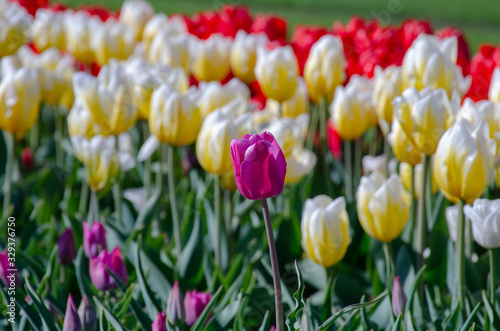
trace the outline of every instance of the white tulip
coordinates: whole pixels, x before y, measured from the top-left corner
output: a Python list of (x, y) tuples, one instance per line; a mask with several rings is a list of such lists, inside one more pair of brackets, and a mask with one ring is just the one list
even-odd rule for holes
[(489, 249), (500, 247), (500, 199), (494, 200), (478, 199), (474, 201), (473, 206), (467, 205), (464, 208), (464, 213), (469, 218), (472, 223), (473, 236), (476, 242), (483, 247)]

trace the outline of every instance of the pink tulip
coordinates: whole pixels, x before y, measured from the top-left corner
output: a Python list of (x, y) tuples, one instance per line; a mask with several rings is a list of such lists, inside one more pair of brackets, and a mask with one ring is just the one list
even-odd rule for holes
[(106, 269), (107, 266), (118, 278), (122, 283), (126, 284), (128, 277), (126, 266), (123, 260), (121, 251), (119, 247), (117, 247), (109, 254), (105, 249), (96, 257), (90, 257), (89, 270), (90, 276), (93, 283), (98, 290), (104, 290), (117, 287), (115, 281)]
[(394, 315), (395, 315), (397, 316), (405, 312), (404, 311), (407, 299), (404, 292), (400, 282), (400, 278), (401, 277), (397, 276), (393, 278), (392, 300), (392, 307)]
[(163, 310), (162, 312), (158, 313), (153, 323), (152, 324), (152, 331), (167, 331), (166, 324), (166, 316)]
[(71, 293), (68, 298), (66, 311), (64, 319), (63, 330), (64, 331), (81, 331), (82, 327), (81, 323), (76, 307), (72, 298)]
[(66, 229), (60, 237), (59, 236), (58, 243), (59, 248), (58, 253), (58, 262), (62, 264), (71, 264), (73, 260), (76, 256), (76, 251), (73, 233), (72, 229)]
[(283, 189), (287, 165), (284, 155), (279, 145), (273, 135), (267, 132), (257, 135), (246, 134), (240, 139), (233, 139), (230, 144), (231, 155), (234, 171), (236, 185), (241, 194), (248, 199), (255, 200), (261, 200), (279, 195)]
[[(3, 250), (5, 251), (0, 252), (0, 280), (8, 287), (9, 287), (15, 284), (20, 286), (21, 282), (18, 275), (18, 271), (14, 271), (16, 268), (14, 262), (11, 266), (9, 259), (8, 250)], [(0, 286), (2, 286), (1, 281)]]
[(209, 302), (211, 298), (211, 294), (209, 293), (198, 292), (196, 289), (192, 291), (187, 291), (184, 300), (184, 305), (186, 317), (185, 321), (188, 326), (192, 326), (196, 321), (205, 308)]
[(102, 224), (98, 222), (94, 222), (90, 228), (87, 223), (83, 223), (83, 244), (85, 253), (87, 257), (94, 257), (98, 255), (101, 250), (107, 250), (106, 237), (106, 231), (102, 225)]
[(167, 316), (171, 324), (175, 324), (179, 321), (184, 319), (184, 314), (183, 297), (179, 287), (179, 282), (175, 281), (168, 298), (167, 309)]

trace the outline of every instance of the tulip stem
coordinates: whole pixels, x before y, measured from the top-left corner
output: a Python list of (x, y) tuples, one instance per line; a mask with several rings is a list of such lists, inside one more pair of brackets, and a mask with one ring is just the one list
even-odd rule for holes
[(55, 109), (54, 107), (55, 123), (55, 137), (54, 135), (55, 140), (56, 156), (56, 161), (59, 167), (64, 168), (64, 156), (62, 146), (62, 142), (64, 134), (64, 118), (59, 109), (56, 107)]
[(490, 274), (490, 302), (492, 307), (495, 308), (496, 295), (495, 292), (495, 249), (491, 248), (489, 251)]
[(457, 284), (457, 293), (458, 303), (461, 309), (465, 309), (465, 266), (464, 243), (464, 211), (463, 213), (464, 201), (459, 199), (458, 208), (457, 231), (457, 235), (455, 251), (456, 264)]
[(158, 193), (162, 193), (163, 183), (163, 148), (164, 150), (163, 144), (159, 143), (158, 154), (158, 167), (156, 175), (156, 189)]
[(173, 224), (173, 230), (175, 245), (177, 252), (178, 256), (180, 256), (182, 249), (182, 245), (181, 238), (179, 217), (178, 213), (176, 197), (175, 179), (174, 168), (174, 155), (175, 149), (172, 145), (168, 145), (168, 152), (167, 163), (169, 195)]
[(37, 148), (39, 144), (39, 120), (37, 120), (34, 124), (30, 130), (29, 141), (30, 144), (29, 145), (32, 152), (34, 153)]
[(326, 97), (322, 95), (320, 102), (319, 114), (320, 116), (320, 136), (321, 156), (322, 166), (326, 183), (326, 187), (328, 196), (333, 196), (333, 192), (331, 184), (331, 178), (329, 169), (326, 157), (327, 156), (326, 137), (326, 122), (327, 106)]
[(388, 178), (390, 174), (389, 171), (389, 164), (391, 157), (391, 147), (389, 143), (388, 137), (386, 134), (384, 137), (384, 149), (385, 163), (385, 167), (384, 169), (386, 178)]
[(409, 241), (410, 243), (414, 243), (414, 233), (416, 214), (416, 210), (417, 200), (415, 194), (415, 167), (411, 165), (411, 175), (410, 188), (411, 200), (409, 216), (410, 220), (409, 225), (410, 229), (409, 230)]
[[(151, 166), (152, 160), (151, 162), (151, 157), (148, 157), (144, 162), (144, 168), (143, 173), (144, 181), (143, 181), (146, 193), (146, 200), (147, 198), (148, 200), (151, 195)], [(142, 128), (143, 134), (143, 141), (145, 142), (148, 138), (150, 134), (149, 131), (147, 122), (143, 122)]]
[(426, 194), (427, 174), (429, 170), (430, 157), (424, 154), (422, 162), (423, 164), (423, 171), (421, 179), (421, 185), (420, 196), (418, 202), (418, 221), (417, 225), (418, 229), (417, 235), (418, 235), (417, 247), (418, 257), (418, 271), (423, 265), (423, 252), (425, 248), (426, 242), (426, 231), (427, 226), (426, 213)]
[(116, 182), (113, 186), (113, 194), (115, 206), (115, 219), (118, 224), (122, 224), (122, 212), (121, 208), (122, 200), (122, 195), (120, 183), (118, 179), (118, 177)]
[(83, 178), (82, 183), (80, 197), (79, 211), (83, 214), (88, 204), (89, 194), (89, 187), (85, 179), (86, 178)]
[(2, 220), (6, 220), (9, 214), (9, 210), (11, 197), (12, 185), (12, 177), (14, 164), (15, 152), (15, 140), (12, 134), (4, 130), (4, 138), (6, 146), (7, 152), (7, 160), (4, 181), (4, 195), (3, 206), (2, 213), (3, 211)]
[(318, 111), (316, 111), (315, 107), (311, 107), (311, 113), (308, 132), (308, 135), (306, 143), (306, 148), (310, 150), (313, 150), (314, 140), (315, 135), (319, 117)]
[(361, 146), (362, 142), (362, 138), (359, 138), (354, 141), (354, 181), (353, 192), (356, 192), (360, 182), (361, 177), (362, 157), (362, 148)]
[(217, 266), (221, 267), (221, 233), (222, 229), (221, 208), (221, 196), (220, 179), (218, 175), (214, 175), (214, 209), (216, 232), (215, 230), (216, 237), (216, 241), (214, 247), (215, 262)]
[(383, 249), (386, 262), (386, 288), (389, 294), (389, 297), (392, 304), (392, 290), (393, 268), (393, 257), (392, 252), (391, 243), (384, 242), (383, 245)]
[(228, 190), (224, 190), (224, 197), (225, 217), (225, 221), (226, 233), (228, 244), (228, 252), (231, 252), (232, 240), (232, 220), (233, 212), (232, 193)]
[(345, 139), (344, 144), (344, 150), (345, 172), (345, 182), (344, 180), (345, 186), (345, 193), (347, 201), (348, 202), (352, 202), (353, 200), (353, 195), (352, 188), (353, 190), (352, 177), (352, 142)]
[(279, 268), (276, 248), (274, 238), (271, 220), (270, 219), (269, 211), (267, 201), (266, 199), (262, 199), (261, 201), (264, 220), (267, 235), (268, 239), (269, 251), (273, 276), (273, 281), (275, 296), (276, 325), (276, 331), (284, 331), (283, 309), (282, 300), (281, 285)]
[(97, 193), (95, 190), (91, 190), (91, 195), (87, 220), (88, 225), (91, 226), (94, 220), (98, 221), (99, 215), (99, 209), (97, 197)]

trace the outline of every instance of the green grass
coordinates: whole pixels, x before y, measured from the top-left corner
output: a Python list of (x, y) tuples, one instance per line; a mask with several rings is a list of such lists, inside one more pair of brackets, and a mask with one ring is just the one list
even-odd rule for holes
[[(382, 18), (382, 23), (389, 24), (397, 24), (407, 17), (422, 18), (427, 18), (436, 29), (448, 25), (453, 25), (464, 30), (470, 43), (471, 51), (475, 52), (479, 43), (487, 43), (500, 44), (500, 1), (492, 0), (363, 0), (271, 0), (215, 0), (211, 1), (193, 0), (172, 1), (166, 0), (150, 0), (156, 10), (167, 13), (180, 13), (191, 14), (197, 11), (219, 9), (224, 3), (247, 5), (254, 13), (261, 12), (272, 12), (287, 17), (291, 30), (296, 23), (330, 25), (337, 19), (344, 23), (353, 15), (358, 15), (368, 18)], [(75, 6), (81, 3), (100, 3), (116, 9), (122, 4), (123, 0), (65, 0), (69, 5)]]

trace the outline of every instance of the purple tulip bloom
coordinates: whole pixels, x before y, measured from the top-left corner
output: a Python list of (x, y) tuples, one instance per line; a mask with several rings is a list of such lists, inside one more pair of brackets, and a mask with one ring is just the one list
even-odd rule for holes
[(96, 288), (101, 291), (117, 287), (115, 281), (106, 269), (107, 266), (118, 278), (121, 282), (125, 284), (127, 283), (128, 275), (121, 251), (119, 247), (117, 247), (109, 254), (105, 249), (96, 257), (90, 257), (89, 270), (91, 279)]
[(192, 326), (196, 321), (209, 302), (211, 298), (211, 294), (209, 293), (198, 292), (196, 289), (192, 291), (187, 291), (184, 300), (185, 317), (186, 317), (185, 321), (188, 326)]
[(58, 240), (59, 251), (58, 252), (58, 262), (62, 264), (71, 264), (73, 260), (76, 256), (76, 251), (73, 233), (72, 229), (68, 228), (63, 233)]
[(16, 286), (20, 285), (20, 280), (17, 271), (10, 271), (8, 270), (16, 269), (16, 265), (10, 265), (8, 251), (6, 250), (2, 252), (0, 252), (0, 278), (7, 287), (11, 286), (11, 283), (15, 283)]
[(106, 231), (102, 225), (102, 224), (98, 222), (94, 222), (90, 228), (84, 221), (83, 226), (83, 244), (85, 253), (87, 257), (94, 257), (98, 255), (101, 250), (107, 250), (106, 237)]
[(82, 329), (81, 323), (76, 307), (72, 298), (71, 293), (68, 298), (66, 311), (64, 319), (63, 330), (64, 331), (81, 331)]
[(167, 331), (166, 324), (166, 316), (163, 310), (162, 312), (158, 313), (153, 323), (152, 324), (152, 331)]
[(231, 156), (234, 172), (236, 185), (241, 194), (248, 199), (255, 200), (261, 200), (279, 195), (283, 189), (287, 165), (284, 155), (279, 145), (273, 135), (267, 132), (257, 135), (244, 134), (241, 139), (233, 139), (230, 144)]

